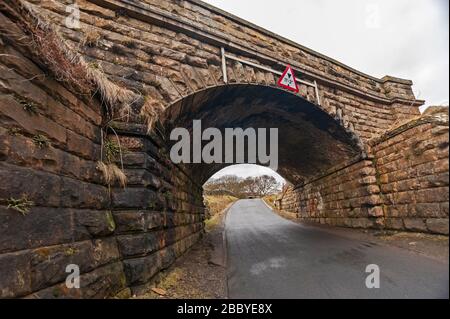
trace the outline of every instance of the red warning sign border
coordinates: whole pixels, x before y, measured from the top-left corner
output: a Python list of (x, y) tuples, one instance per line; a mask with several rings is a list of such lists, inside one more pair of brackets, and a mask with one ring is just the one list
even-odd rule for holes
[[(296, 80), (295, 72), (294, 71), (290, 65), (288, 65), (282, 75), (279, 79), (278, 82), (278, 86), (279, 86), (290, 91), (297, 93), (299, 93), (299, 89), (298, 84)], [(285, 85), (281, 83), (284, 78), (288, 72), (290, 69), (294, 79), (295, 87), (296, 87), (295, 89), (289, 86)]]

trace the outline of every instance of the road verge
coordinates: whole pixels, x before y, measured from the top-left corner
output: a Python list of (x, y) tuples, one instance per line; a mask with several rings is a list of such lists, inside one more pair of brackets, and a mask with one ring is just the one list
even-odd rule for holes
[(141, 296), (134, 296), (138, 299), (226, 299), (228, 295), (227, 288), (226, 265), (227, 265), (226, 248), (225, 221), (228, 211), (234, 203), (231, 203), (219, 213), (215, 214), (206, 224), (204, 237), (181, 257), (170, 267), (166, 270), (161, 272), (154, 280), (150, 292)]

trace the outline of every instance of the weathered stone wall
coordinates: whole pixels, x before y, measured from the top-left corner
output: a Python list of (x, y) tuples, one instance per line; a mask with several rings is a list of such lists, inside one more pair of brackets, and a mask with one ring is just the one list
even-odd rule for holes
[(106, 277), (97, 283), (98, 289), (110, 293), (118, 292), (126, 287), (118, 250), (114, 238), (110, 237), (115, 228), (109, 205), (108, 189), (103, 184), (100, 173), (96, 169), (96, 162), (100, 157), (100, 126), (102, 119), (99, 104), (94, 101), (83, 101), (55, 81), (45, 76), (45, 72), (11, 46), (2, 43), (0, 73), (0, 173), (2, 181), (0, 185), (0, 274), (0, 297), (25, 296), (66, 280), (65, 265), (79, 262), (83, 273), (95, 272), (97, 277), (106, 276), (114, 268), (116, 276), (109, 278), (111, 286), (106, 285)]
[(200, 238), (203, 232), (205, 212), (203, 202), (202, 186), (194, 183), (188, 175), (184, 173), (182, 168), (174, 165), (167, 155), (163, 142), (153, 135), (153, 139), (148, 137), (146, 126), (120, 123), (116, 123), (115, 127), (120, 136), (120, 144), (126, 151), (123, 160), (128, 182), (126, 189), (115, 188), (112, 192), (113, 217), (117, 227), (115, 233), (118, 246), (123, 262), (128, 285), (132, 287), (133, 295), (148, 291), (147, 283), (161, 270), (166, 268), (171, 264)]
[(448, 209), (449, 205), (449, 162), (448, 108), (434, 114), (428, 114), (406, 123), (370, 142), (372, 148), (367, 160), (363, 160), (342, 169), (338, 169), (329, 175), (307, 182), (304, 186), (288, 190), (279, 201), (280, 209), (296, 213), (298, 219), (337, 226), (365, 228), (378, 228), (432, 233), (448, 235), (449, 231)]
[(403, 230), (449, 234), (449, 143), (448, 110), (444, 112), (425, 116), (401, 126), (395, 130), (388, 133), (380, 139), (373, 142), (373, 151), (383, 199), (386, 228), (397, 230)]
[[(123, 162), (128, 181), (126, 189), (114, 185), (108, 187), (96, 164), (101, 158), (101, 132), (104, 122), (101, 105), (96, 98), (76, 95), (40, 68), (19, 47), (2, 37), (0, 44), (0, 182), (0, 298), (20, 297), (35, 298), (103, 298), (118, 295), (124, 297), (140, 292), (156, 273), (169, 265), (199, 239), (203, 230), (203, 207), (201, 187), (193, 182), (167, 159), (164, 146), (157, 136), (149, 137), (143, 125), (117, 123), (113, 125), (120, 138), (120, 145), (124, 153)], [(65, 267), (73, 263), (80, 267), (82, 289), (67, 289), (65, 282), (67, 275)], [(7, 23), (6, 16), (0, 16), (2, 26)], [(117, 143), (113, 134), (110, 139)]]
[(306, 221), (337, 226), (361, 228), (370, 228), (381, 227), (383, 222), (382, 200), (380, 196), (380, 189), (377, 183), (376, 172), (372, 160), (362, 160), (344, 167), (340, 168), (326, 176), (306, 183), (304, 186), (289, 190), (284, 196), (281, 201), (281, 209), (292, 212), (296, 212), (299, 219)]

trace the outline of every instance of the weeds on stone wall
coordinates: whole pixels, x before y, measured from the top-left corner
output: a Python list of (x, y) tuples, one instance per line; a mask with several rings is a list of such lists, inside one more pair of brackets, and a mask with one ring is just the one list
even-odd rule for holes
[[(141, 108), (138, 117), (145, 122), (149, 132), (152, 130), (163, 107), (162, 103), (151, 97), (143, 97), (141, 93), (132, 91), (110, 81), (104, 73), (100, 64), (96, 62), (88, 62), (74, 49), (69, 46), (53, 25), (46, 22), (39, 15), (33, 4), (19, 0), (5, 0), (0, 2), (0, 12), (13, 22), (14, 26), (4, 24), (0, 25), (0, 34), (8, 38), (30, 54), (38, 65), (49, 72), (54, 79), (64, 84), (75, 93), (90, 97), (98, 96), (101, 101), (106, 119), (102, 128), (101, 157), (97, 164), (97, 168), (101, 172), (108, 187), (118, 182), (122, 187), (126, 186), (127, 179), (123, 169), (123, 153), (118, 136), (110, 124), (116, 121), (128, 121), (133, 113), (133, 109)], [(102, 35), (96, 31), (87, 30), (80, 45), (90, 47), (97, 46), (101, 40)], [(32, 139), (38, 147), (43, 148), (49, 145), (48, 139), (41, 135), (37, 135)], [(33, 114), (39, 110), (35, 105), (26, 101), (20, 101), (26, 111)], [(117, 137), (117, 143), (103, 138), (111, 130)], [(126, 48), (135, 48), (135, 43), (127, 42)], [(120, 167), (115, 163), (120, 163)]]
[(21, 133), (21, 129), (16, 127), (11, 127), (13, 128), (9, 128), (8, 131), (7, 131), (10, 136), (19, 136)]
[(6, 201), (7, 207), (8, 209), (12, 209), (19, 212), (23, 215), (24, 215), (28, 214), (31, 207), (34, 206), (34, 202), (27, 199), (25, 195), (18, 199), (12, 198), (11, 198)]
[(152, 131), (155, 127), (156, 124), (159, 119), (159, 115), (161, 114), (164, 107), (160, 101), (149, 96), (145, 96), (144, 99), (144, 103), (142, 107), (139, 115), (146, 123), (147, 127), (147, 131), (148, 133)]
[(42, 149), (50, 146), (50, 142), (46, 136), (40, 134), (36, 134), (38, 135), (33, 136), (33, 141), (35, 145)]
[[(97, 162), (97, 168), (102, 174), (105, 181), (109, 188), (117, 182), (121, 187), (125, 188), (127, 183), (127, 178), (124, 172), (123, 161), (123, 154), (124, 152), (120, 144), (119, 138), (115, 131), (112, 127), (108, 127), (107, 130), (111, 130), (117, 137), (117, 142), (110, 139), (104, 137), (106, 135), (102, 128), (102, 137), (101, 154), (101, 160)], [(116, 165), (116, 161), (120, 162), (121, 168)]]
[(101, 34), (98, 32), (94, 30), (89, 29), (85, 31), (84, 36), (80, 43), (81, 46), (93, 47), (97, 47), (99, 44), (102, 38)]
[[(63, 83), (79, 94), (91, 97), (98, 94), (110, 117), (114, 117), (114, 110), (119, 110), (128, 107), (139, 99), (141, 95), (118, 85), (109, 80), (100, 68), (93, 67), (75, 50), (69, 46), (55, 28), (41, 18), (31, 4), (18, 0), (5, 0), (0, 3), (0, 11), (13, 21), (21, 30), (12, 30), (6, 25), (0, 25), (1, 34), (24, 47), (31, 53), (36, 63), (48, 70), (56, 80)], [(99, 41), (98, 35), (94, 33), (88, 33), (85, 40), (85, 44), (93, 45)]]
[(113, 185), (116, 181), (124, 188), (126, 187), (127, 179), (126, 175), (124, 173), (117, 165), (113, 164), (107, 164), (101, 161), (97, 161), (97, 168), (102, 174), (106, 183), (109, 186)]
[(14, 98), (17, 102), (21, 104), (24, 110), (31, 115), (35, 115), (37, 114), (39, 109), (38, 105), (31, 101), (26, 100), (16, 95), (15, 94)]

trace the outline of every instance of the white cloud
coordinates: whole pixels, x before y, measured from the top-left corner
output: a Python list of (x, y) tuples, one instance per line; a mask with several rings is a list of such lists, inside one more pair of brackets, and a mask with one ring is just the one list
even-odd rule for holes
[(379, 77), (390, 75), (413, 80), (415, 84), (414, 89), (419, 98), (427, 100), (427, 105), (449, 103), (449, 61), (448, 0), (302, 0), (260, 0), (256, 1), (228, 0), (205, 0), (207, 2), (267, 29), (340, 61), (363, 72)]

